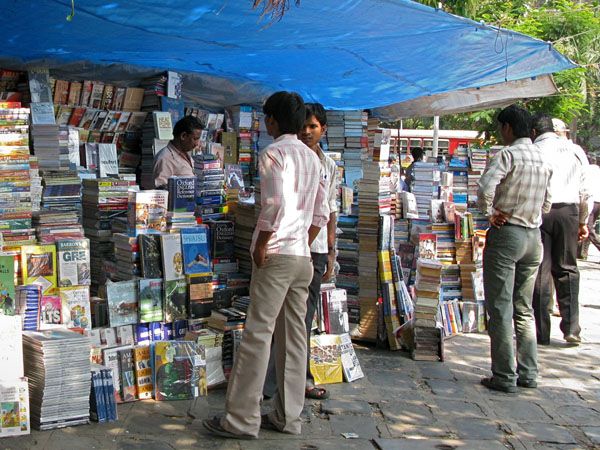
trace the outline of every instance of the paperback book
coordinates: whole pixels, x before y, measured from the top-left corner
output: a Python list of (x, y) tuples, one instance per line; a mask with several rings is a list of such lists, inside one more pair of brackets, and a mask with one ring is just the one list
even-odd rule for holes
[(132, 348), (127, 348), (118, 351), (119, 368), (121, 384), (121, 394), (123, 402), (128, 402), (137, 400), (137, 392), (135, 378), (135, 368)]
[(162, 278), (160, 243), (160, 235), (152, 234), (140, 234), (138, 238), (139, 242), (141, 266), (142, 270), (142, 275), (146, 278)]
[(91, 285), (90, 264), (90, 257), (89, 240), (86, 238), (80, 239), (59, 240), (56, 242), (58, 265), (58, 283), (60, 287), (88, 285)]
[(158, 278), (154, 279), (146, 279), (139, 279), (139, 308), (140, 322), (146, 323), (149, 322), (158, 322), (163, 320), (163, 304), (162, 300), (163, 294), (163, 286), (162, 279)]
[(43, 295), (49, 295), (55, 293), (57, 286), (56, 249), (55, 244), (49, 245), (29, 245), (21, 247), (21, 260), (23, 284), (37, 284), (41, 286)]
[(181, 236), (178, 232), (173, 234), (165, 234), (160, 236), (161, 241), (162, 265), (164, 277), (165, 281), (172, 281), (181, 279), (184, 277), (183, 268), (183, 260), (181, 242)]
[(39, 326), (39, 330), (45, 330), (62, 327), (62, 304), (60, 296), (43, 295), (40, 300), (40, 308), (39, 317), (40, 321)]
[(184, 271), (188, 275), (193, 274), (211, 272), (211, 266), (208, 242), (208, 227), (204, 225), (192, 228), (185, 228), (180, 230), (181, 234), (181, 242), (183, 255)]
[(343, 381), (343, 370), (341, 352), (341, 337), (338, 335), (321, 334), (310, 337), (310, 359), (309, 363), (310, 371), (313, 376), (316, 385), (323, 384), (339, 383)]
[(154, 351), (155, 393), (155, 400), (183, 400), (196, 398), (207, 394), (206, 374), (206, 364), (204, 348), (193, 341), (160, 341), (155, 343)]
[(135, 368), (135, 378), (138, 397), (140, 399), (151, 399), (153, 394), (152, 370), (150, 345), (140, 345), (133, 348), (133, 356)]
[(16, 300), (15, 279), (15, 261), (13, 255), (0, 255), (0, 314), (11, 315), (15, 313)]
[(185, 279), (176, 279), (178, 280), (164, 281), (164, 317), (167, 322), (171, 322), (182, 319), (186, 319), (188, 314), (187, 308), (188, 298), (188, 287)]
[(115, 327), (123, 325), (136, 324), (138, 320), (137, 283), (133, 281), (112, 282), (108, 281), (106, 287), (106, 291), (110, 326)]
[(73, 286), (59, 288), (62, 310), (63, 323), (69, 328), (91, 329), (91, 320), (90, 297), (89, 286)]

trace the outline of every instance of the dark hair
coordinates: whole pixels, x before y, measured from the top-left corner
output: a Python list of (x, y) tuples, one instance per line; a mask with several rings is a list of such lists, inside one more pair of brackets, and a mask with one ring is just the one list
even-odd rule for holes
[(552, 121), (552, 117), (546, 114), (542, 113), (536, 113), (532, 118), (532, 129), (535, 130), (538, 135), (549, 132), (554, 132), (554, 126)]
[(305, 103), (306, 111), (306, 120), (313, 116), (317, 119), (321, 126), (327, 125), (327, 118), (325, 110), (322, 104), (318, 103)]
[(411, 148), (410, 151), (412, 156), (415, 161), (419, 161), (423, 159), (425, 152), (422, 147), (413, 147), (415, 148)]
[(263, 106), (263, 113), (277, 121), (279, 128), (279, 132), (283, 134), (297, 134), (301, 132), (306, 118), (306, 110), (304, 102), (301, 96), (294, 92), (279, 91), (271, 95), (266, 101)]
[(185, 116), (176, 123), (173, 132), (174, 137), (179, 137), (183, 132), (190, 134), (195, 130), (202, 130), (203, 127), (199, 119), (193, 116)]
[(502, 124), (508, 124), (511, 126), (513, 134), (516, 138), (528, 138), (531, 134), (531, 114), (526, 110), (516, 105), (511, 105), (502, 110), (497, 117), (498, 122)]

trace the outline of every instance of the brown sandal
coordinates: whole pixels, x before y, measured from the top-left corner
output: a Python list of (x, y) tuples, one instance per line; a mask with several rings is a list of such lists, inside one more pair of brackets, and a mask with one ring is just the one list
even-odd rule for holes
[(313, 399), (318, 400), (324, 400), (329, 398), (329, 394), (325, 389), (317, 387), (312, 387), (308, 388), (308, 386), (305, 391), (305, 398)]

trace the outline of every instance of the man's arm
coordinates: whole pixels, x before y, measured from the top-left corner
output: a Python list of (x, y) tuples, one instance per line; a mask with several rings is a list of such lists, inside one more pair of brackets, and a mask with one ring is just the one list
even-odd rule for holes
[(260, 231), (257, 238), (253, 254), (252, 253), (253, 260), (257, 267), (262, 267), (267, 259), (266, 256), (267, 246), (270, 239), (273, 234), (273, 231)]
[(508, 151), (500, 151), (490, 162), (489, 166), (481, 177), (478, 182), (478, 205), (481, 211), (489, 217), (493, 216), (493, 202), (497, 186), (506, 176), (511, 166), (511, 161), (512, 159)]
[(316, 195), (311, 225), (308, 230), (309, 247), (310, 246), (318, 234), (321, 228), (326, 225), (329, 219), (329, 206), (327, 202), (327, 197), (326, 180), (321, 171), (319, 171), (319, 184)]

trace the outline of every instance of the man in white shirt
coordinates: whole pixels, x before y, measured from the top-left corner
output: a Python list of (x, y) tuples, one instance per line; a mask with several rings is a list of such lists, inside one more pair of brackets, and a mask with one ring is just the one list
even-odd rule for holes
[(560, 327), (567, 342), (576, 345), (581, 342), (580, 335), (578, 298), (579, 294), (579, 272), (577, 266), (577, 242), (587, 237), (588, 200), (589, 194), (585, 177), (585, 172), (588, 162), (583, 151), (569, 140), (559, 137), (554, 131), (553, 121), (548, 115), (538, 114), (533, 119), (533, 134), (534, 142), (541, 150), (545, 160), (552, 166), (553, 173), (549, 188), (552, 200), (551, 212), (545, 213), (540, 227), (544, 249), (544, 254), (534, 289), (533, 301), (538, 345), (549, 345), (551, 320), (548, 307), (552, 299), (551, 287), (554, 282), (561, 319)]
[[(255, 440), (261, 427), (292, 434), (301, 434), (301, 414), (304, 404), (307, 344), (305, 323), (308, 289), (313, 273), (309, 247), (329, 218), (324, 179), (319, 158), (296, 137), (302, 129), (306, 115), (304, 102), (297, 93), (277, 92), (267, 99), (263, 107), (267, 132), (276, 140), (259, 154), (259, 165), (261, 189), (261, 210), (253, 236), (251, 248), (253, 267), (250, 289), (251, 299), (242, 340), (237, 352), (227, 391), (224, 417), (206, 420), (202, 423), (211, 433), (223, 437)], [(274, 411), (261, 417), (260, 403), (272, 342), (274, 341), (278, 389), (273, 401)]]

